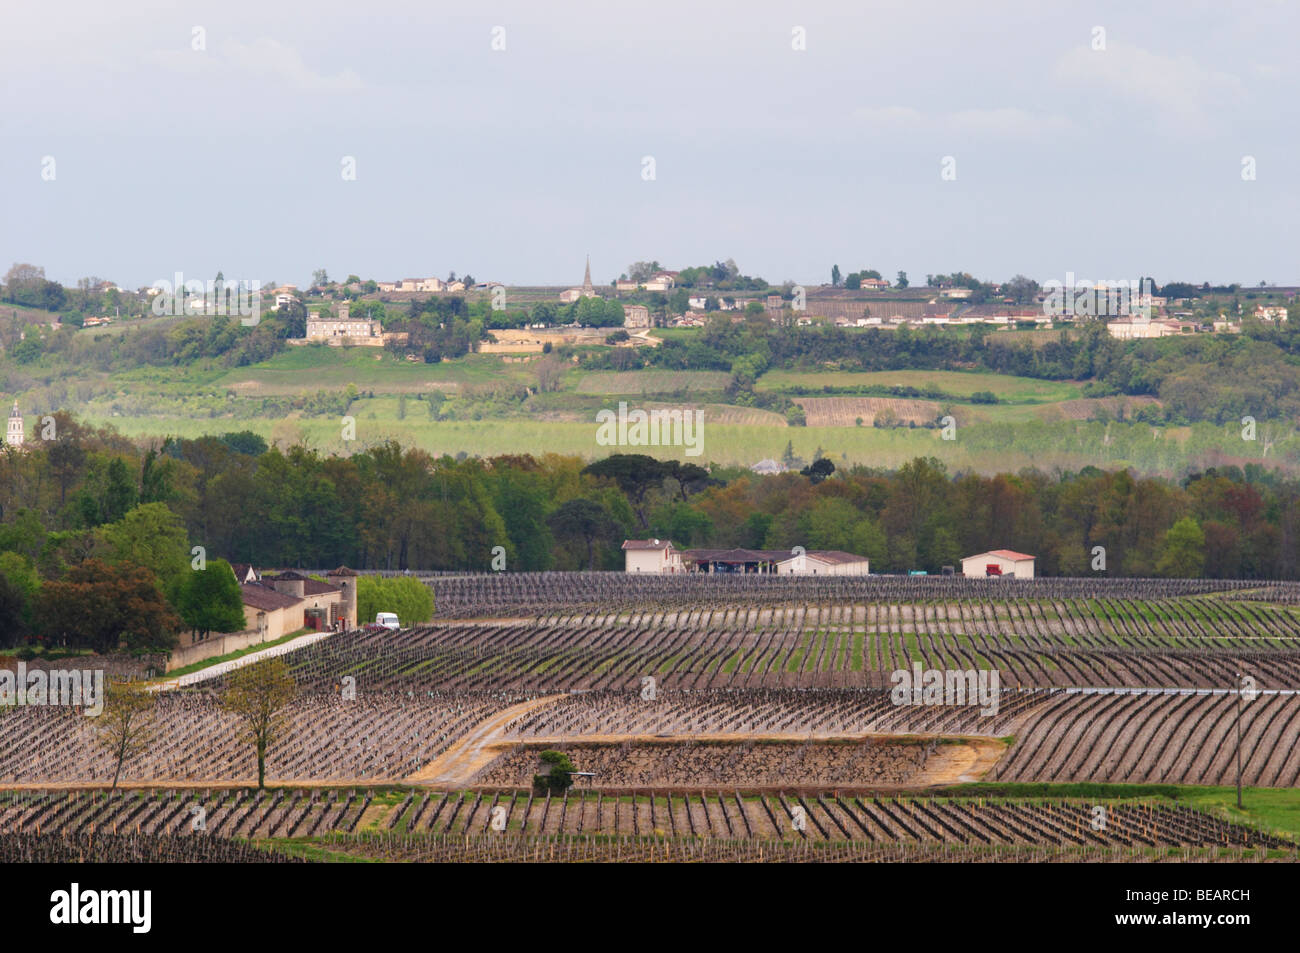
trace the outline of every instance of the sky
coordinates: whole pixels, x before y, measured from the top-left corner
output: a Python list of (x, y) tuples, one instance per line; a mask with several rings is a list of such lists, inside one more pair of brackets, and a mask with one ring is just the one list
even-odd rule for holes
[(588, 253), (596, 283), (607, 283), (641, 259), (676, 269), (732, 257), (746, 274), (807, 284), (828, 282), (832, 265), (910, 276), (964, 270), (988, 280), (1090, 278), (1300, 284), (1295, 231), (1300, 215), (1300, 128), (1295, 101), (1300, 63), (1291, 51), (1300, 17), (1296, 2), (925, 2), (492, 2), (175, 2), (171, 0), (5, 0), (0, 12), (0, 267), (30, 261), (66, 285), (91, 275), (134, 288), (182, 275), (307, 285), (314, 269), (380, 280), (461, 274), (513, 284), (579, 284)]

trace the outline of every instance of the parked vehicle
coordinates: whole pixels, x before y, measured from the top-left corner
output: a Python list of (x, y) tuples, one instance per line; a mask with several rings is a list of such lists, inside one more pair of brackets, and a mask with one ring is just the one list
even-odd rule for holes
[(395, 613), (387, 612), (379, 612), (376, 616), (374, 624), (383, 628), (396, 631), (400, 629), (400, 623), (398, 617)]

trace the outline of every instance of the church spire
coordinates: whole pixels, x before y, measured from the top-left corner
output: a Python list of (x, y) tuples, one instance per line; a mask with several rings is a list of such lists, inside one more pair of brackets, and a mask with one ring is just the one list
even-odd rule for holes
[(21, 448), (25, 440), (23, 419), (18, 407), (18, 403), (15, 398), (9, 416), (5, 438), (6, 444), (12, 447)]
[(590, 259), (588, 254), (586, 260), (586, 268), (585, 270), (582, 291), (584, 297), (595, 297), (594, 288), (592, 282), (590, 270)]

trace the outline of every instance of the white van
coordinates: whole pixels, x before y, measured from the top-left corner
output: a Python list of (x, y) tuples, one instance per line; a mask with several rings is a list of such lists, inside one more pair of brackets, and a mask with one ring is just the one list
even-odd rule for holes
[(400, 630), (400, 623), (398, 617), (395, 613), (387, 612), (378, 612), (375, 619), (375, 624), (391, 630)]

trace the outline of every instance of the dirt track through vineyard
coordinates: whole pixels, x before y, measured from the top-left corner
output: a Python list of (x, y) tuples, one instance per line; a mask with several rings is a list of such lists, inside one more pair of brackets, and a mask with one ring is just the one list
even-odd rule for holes
[(549, 704), (565, 696), (559, 695), (549, 695), (527, 701), (498, 712), (467, 733), (458, 741), (427, 765), (404, 780), (408, 783), (455, 783), (455, 778), (471, 776), (495, 757), (497, 753), (491, 747), (491, 742), (513, 720), (535, 709)]

